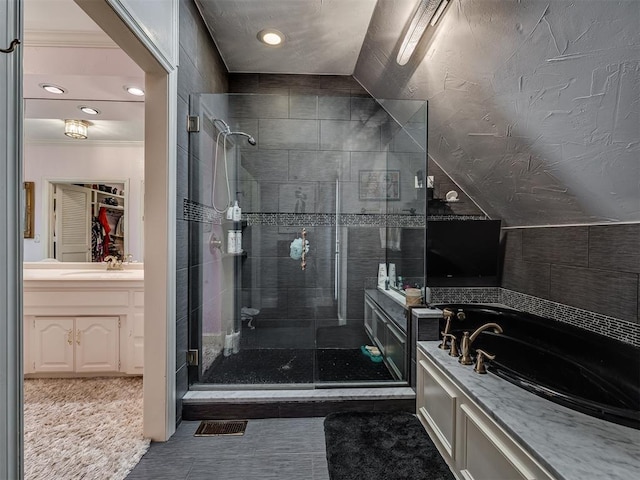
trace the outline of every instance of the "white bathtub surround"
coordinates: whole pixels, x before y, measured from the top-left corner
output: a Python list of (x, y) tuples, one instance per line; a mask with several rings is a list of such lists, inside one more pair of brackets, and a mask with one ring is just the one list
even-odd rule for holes
[(492, 420), (557, 480), (579, 480), (601, 478), (609, 480), (627, 480), (635, 477), (640, 469), (640, 431), (595, 418), (566, 408), (539, 397), (491, 374), (481, 375), (474, 373), (472, 367), (461, 365), (456, 359), (449, 356), (448, 351), (437, 348), (438, 342), (418, 342), (419, 351), (427, 357)]
[(24, 450), (25, 480), (40, 480), (81, 478), (85, 480), (120, 480), (125, 478), (149, 447), (150, 440), (143, 438), (142, 412), (143, 404), (142, 378), (66, 379), (33, 379), (24, 381)]

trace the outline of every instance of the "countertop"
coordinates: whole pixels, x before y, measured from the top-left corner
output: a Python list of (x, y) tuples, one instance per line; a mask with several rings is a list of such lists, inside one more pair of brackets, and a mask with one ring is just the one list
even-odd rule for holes
[(132, 281), (139, 282), (144, 280), (144, 273), (143, 264), (140, 263), (125, 265), (124, 270), (120, 270), (106, 271), (106, 264), (78, 264), (57, 262), (59, 263), (33, 264), (25, 265), (23, 269), (23, 281), (27, 282), (36, 281), (58, 281), (67, 282), (78, 281), (82, 282), (91, 281), (114, 281), (123, 282)]
[(559, 480), (588, 480), (593, 479), (628, 480), (640, 476), (640, 431), (588, 416), (541, 398), (491, 374), (481, 375), (474, 373), (471, 366), (463, 366), (445, 350), (437, 349), (438, 341), (418, 342), (418, 348), (454, 379), (456, 384), (517, 441), (542, 465)]

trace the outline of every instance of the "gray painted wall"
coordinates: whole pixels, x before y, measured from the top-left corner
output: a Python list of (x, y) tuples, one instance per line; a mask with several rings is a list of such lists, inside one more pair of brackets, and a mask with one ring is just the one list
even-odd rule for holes
[[(205, 199), (209, 194), (206, 189), (190, 188), (190, 174), (193, 181), (200, 178), (198, 168), (207, 169), (207, 165), (196, 160), (189, 161), (189, 135), (186, 129), (186, 120), (189, 113), (189, 94), (202, 92), (217, 93), (227, 92), (227, 71), (211, 38), (192, 0), (180, 0), (179, 8), (180, 28), (180, 42), (178, 81), (178, 139), (177, 166), (176, 291), (176, 419), (177, 423), (181, 422), (182, 408), (182, 398), (188, 389), (188, 375), (186, 363), (186, 354), (189, 344), (188, 320), (190, 315), (194, 317), (194, 321), (199, 322), (202, 311), (203, 298), (201, 288), (189, 288), (190, 277), (193, 284), (201, 287), (202, 259), (200, 255), (192, 255), (190, 264), (190, 235), (195, 238), (204, 238), (195, 234), (199, 228), (199, 224), (183, 219), (183, 201), (188, 199), (201, 203), (208, 203)], [(202, 245), (195, 244), (191, 246), (197, 253), (202, 251)]]
[(453, 0), (436, 27), (428, 30), (409, 63), (401, 68), (395, 61), (404, 30), (418, 1), (379, 0), (354, 75), (375, 98), (417, 98), (429, 100), (429, 154), (491, 217), (500, 218), (509, 226), (565, 224), (640, 220), (639, 112), (640, 108), (640, 3), (635, 0), (616, 1), (588, 0), (521, 1), (517, 0)]

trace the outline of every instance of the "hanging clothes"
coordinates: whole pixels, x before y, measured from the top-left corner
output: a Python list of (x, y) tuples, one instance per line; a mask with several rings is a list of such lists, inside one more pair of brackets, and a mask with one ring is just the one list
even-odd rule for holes
[(107, 211), (105, 207), (101, 207), (99, 211), (98, 218), (99, 222), (102, 227), (104, 234), (102, 245), (103, 256), (105, 252), (109, 252), (109, 248), (111, 227), (110, 227), (107, 216)]
[(94, 262), (100, 262), (104, 259), (103, 244), (103, 230), (98, 217), (92, 217), (91, 238), (92, 260)]

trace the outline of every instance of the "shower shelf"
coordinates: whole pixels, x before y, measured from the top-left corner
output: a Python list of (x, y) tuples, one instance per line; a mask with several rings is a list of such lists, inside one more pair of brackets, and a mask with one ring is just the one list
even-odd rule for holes
[(222, 254), (222, 258), (230, 258), (235, 257), (244, 258), (248, 257), (248, 255), (247, 251), (244, 251), (240, 253), (224, 253)]

